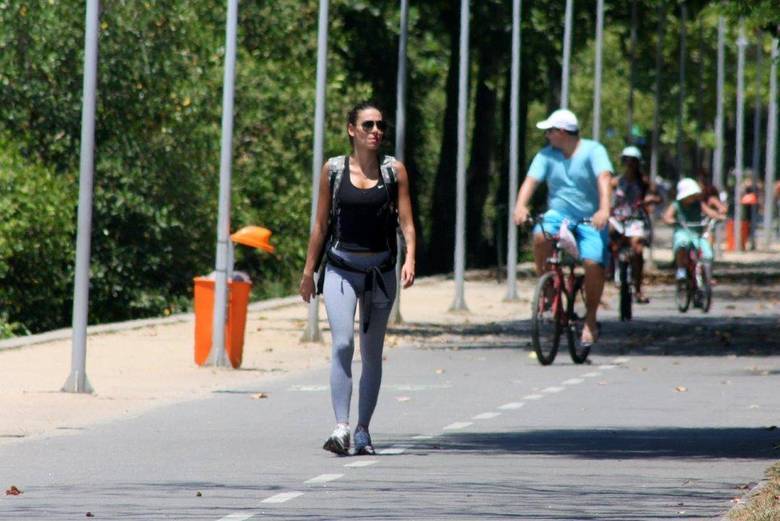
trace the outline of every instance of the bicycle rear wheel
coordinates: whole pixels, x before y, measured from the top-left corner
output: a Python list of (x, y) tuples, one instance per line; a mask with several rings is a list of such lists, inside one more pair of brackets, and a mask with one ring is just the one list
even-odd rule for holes
[(532, 314), (531, 318), (532, 334), (532, 344), (540, 365), (550, 365), (554, 360), (558, 351), (562, 329), (561, 318), (563, 311), (563, 304), (561, 300), (561, 292), (556, 288), (557, 272), (548, 272), (541, 276), (536, 286), (532, 303)]
[(566, 292), (568, 324), (567, 325), (567, 338), (570, 355), (574, 363), (581, 364), (585, 362), (590, 352), (590, 345), (582, 346), (581, 338), (586, 314), (585, 296), (583, 289), (584, 281), (584, 277), (580, 275), (575, 277), (573, 288)]
[(628, 321), (632, 319), (632, 299), (631, 282), (629, 279), (629, 264), (627, 261), (621, 260), (619, 264), (620, 296), (620, 321)]

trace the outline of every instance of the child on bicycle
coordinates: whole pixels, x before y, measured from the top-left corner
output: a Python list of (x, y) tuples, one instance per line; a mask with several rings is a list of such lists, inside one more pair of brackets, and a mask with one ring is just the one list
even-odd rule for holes
[(713, 258), (713, 250), (708, 240), (702, 237), (702, 221), (705, 215), (715, 220), (722, 220), (725, 216), (713, 208), (702, 199), (702, 190), (698, 183), (692, 178), (685, 178), (678, 182), (676, 199), (667, 209), (663, 217), (664, 222), (675, 227), (673, 238), (673, 249), (676, 266), (676, 280), (686, 279), (688, 260), (687, 251), (689, 247), (694, 247), (700, 250), (702, 261), (711, 262)]
[(632, 253), (632, 268), (634, 275), (635, 297), (636, 302), (640, 304), (649, 303), (649, 299), (642, 293), (643, 256), (644, 246), (650, 243), (651, 231), (651, 222), (645, 207), (651, 204), (660, 203), (660, 199), (651, 189), (649, 181), (644, 177), (640, 169), (641, 151), (635, 146), (628, 146), (621, 152), (621, 161), (624, 166), (624, 173), (612, 181), (613, 192), (612, 213), (613, 218), (618, 220), (624, 231), (618, 231), (614, 226), (610, 226), (610, 248), (612, 252), (612, 269), (616, 268), (614, 260), (624, 243), (629, 243)]

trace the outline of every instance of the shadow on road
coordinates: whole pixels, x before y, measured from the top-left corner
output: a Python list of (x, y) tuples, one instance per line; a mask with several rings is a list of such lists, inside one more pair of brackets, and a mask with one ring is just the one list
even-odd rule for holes
[[(673, 306), (672, 288), (665, 288), (660, 292), (658, 300), (669, 301), (668, 311), (635, 306), (635, 319), (628, 322), (620, 322), (606, 313), (601, 313), (602, 336), (592, 353), (603, 355), (696, 356), (767, 356), (780, 354), (780, 337), (775, 333), (780, 327), (780, 317), (772, 312), (778, 305), (778, 287), (743, 284), (723, 286), (716, 289), (717, 309), (706, 315), (697, 309), (681, 314)], [(408, 323), (391, 327), (388, 332), (420, 340), (419, 347), (429, 349), (531, 349), (531, 325), (529, 319), (480, 324), (446, 325), (422, 322)], [(528, 302), (508, 305), (528, 306)]]
[(757, 459), (776, 460), (780, 455), (780, 431), (768, 428), (681, 428), (666, 427), (641, 429), (558, 429), (511, 432), (450, 433), (419, 445), (415, 449), (415, 453), (448, 452), (483, 454), (500, 454), (504, 453), (569, 457), (588, 459), (661, 459), (666, 458), (681, 459)]

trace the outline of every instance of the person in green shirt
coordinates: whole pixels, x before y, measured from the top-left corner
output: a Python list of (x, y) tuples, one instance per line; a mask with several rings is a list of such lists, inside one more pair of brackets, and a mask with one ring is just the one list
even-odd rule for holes
[(677, 190), (676, 200), (670, 204), (663, 216), (664, 223), (675, 226), (673, 237), (673, 250), (677, 268), (676, 273), (676, 279), (684, 279), (687, 274), (686, 270), (688, 261), (687, 249), (692, 246), (700, 250), (704, 261), (711, 262), (713, 258), (713, 250), (708, 240), (702, 237), (703, 226), (702, 221), (706, 216), (716, 220), (722, 220), (725, 216), (713, 208), (704, 201), (701, 187), (693, 178), (683, 178), (677, 185)]

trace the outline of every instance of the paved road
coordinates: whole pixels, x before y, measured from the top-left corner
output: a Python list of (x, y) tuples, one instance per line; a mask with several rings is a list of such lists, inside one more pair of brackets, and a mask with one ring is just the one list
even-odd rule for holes
[[(673, 305), (669, 290), (655, 290), (653, 304), (638, 309), (632, 324), (620, 324), (611, 310), (603, 315), (605, 339), (596, 348), (590, 365), (572, 365), (563, 352), (553, 366), (542, 368), (528, 355), (528, 321), (480, 326), (465, 325), (448, 331), (447, 342), (434, 341), (443, 329), (425, 324), (410, 327), (426, 341), (423, 347), (388, 349), (383, 392), (372, 429), (379, 456), (338, 458), (319, 449), (332, 424), (325, 371), (314, 371), (258, 388), (226, 389), (208, 399), (175, 405), (134, 418), (38, 440), (22, 440), (0, 447), (0, 486), (18, 485), (24, 495), (0, 497), (0, 520), (72, 520), (91, 512), (97, 519), (240, 521), (250, 519), (330, 520), (335, 519), (481, 519), (586, 520), (717, 519), (780, 455), (780, 431), (767, 429), (780, 420), (777, 391), (780, 380), (780, 346), (776, 335), (779, 310), (772, 288), (719, 285), (712, 313), (668, 314)], [(253, 399), (254, 392), (268, 392), (267, 399)]]

